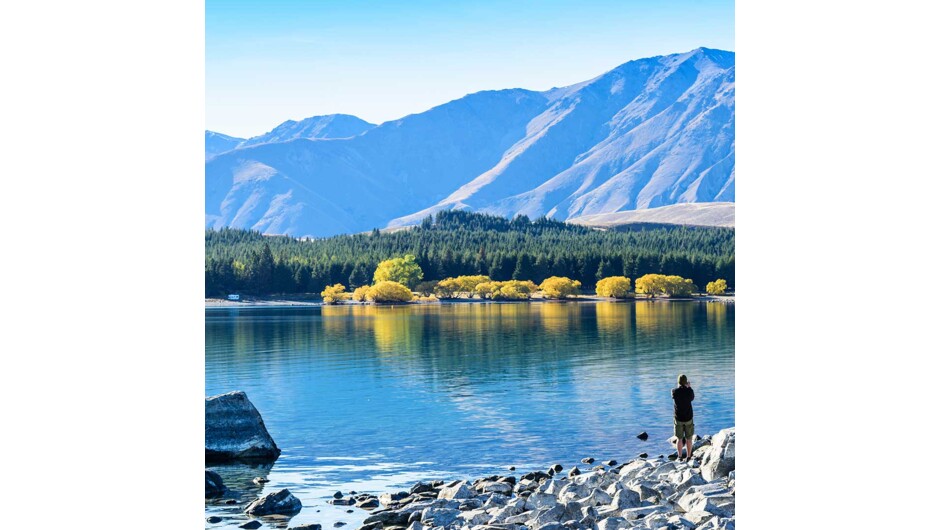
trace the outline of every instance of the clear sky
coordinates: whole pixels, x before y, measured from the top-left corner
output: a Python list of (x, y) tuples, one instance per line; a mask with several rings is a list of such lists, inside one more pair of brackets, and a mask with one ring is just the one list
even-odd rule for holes
[(734, 51), (734, 4), (732, 0), (620, 1), (494, 0), (405, 0), (398, 2), (351, 0), (206, 0), (206, 129), (243, 137), (262, 134), (285, 120), (334, 113), (352, 114), (374, 123), (396, 119), (481, 90), (511, 88), (543, 89), (585, 81), (631, 59), (687, 51), (702, 46)]

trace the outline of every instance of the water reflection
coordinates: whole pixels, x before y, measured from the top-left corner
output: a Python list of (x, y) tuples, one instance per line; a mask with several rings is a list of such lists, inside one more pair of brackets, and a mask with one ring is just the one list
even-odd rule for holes
[[(245, 389), (283, 452), (273, 468), (265, 492), (287, 487), (301, 499), (305, 508), (290, 524), (346, 522), (351, 528), (366, 515), (325, 504), (335, 490), (381, 491), (408, 485), (417, 479), (488, 475), (515, 464), (520, 470), (539, 468), (558, 461), (569, 467), (585, 456), (625, 459), (643, 450), (655, 454), (667, 451), (672, 419), (669, 393), (678, 372), (687, 373), (696, 384), (696, 424), (700, 432), (712, 432), (734, 424), (734, 305), (717, 303), (640, 301), (591, 303), (498, 303), (407, 306), (331, 306), (320, 308), (262, 308), (206, 311), (206, 395)], [(245, 499), (262, 493), (250, 485), (254, 470), (233, 476)], [(207, 501), (207, 513), (235, 509)], [(641, 442), (634, 436), (645, 429), (651, 441)]]

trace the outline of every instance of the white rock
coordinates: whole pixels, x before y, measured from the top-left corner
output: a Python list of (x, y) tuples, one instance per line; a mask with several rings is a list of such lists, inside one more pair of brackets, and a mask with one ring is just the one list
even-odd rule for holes
[(641, 499), (639, 494), (635, 491), (628, 489), (623, 489), (615, 494), (611, 501), (610, 505), (618, 510), (622, 510), (630, 508), (635, 508), (641, 506)]
[(735, 428), (731, 428), (722, 430), (713, 439), (710, 447), (704, 455), (701, 466), (702, 477), (709, 482), (719, 478), (727, 476), (735, 467)]
[(651, 506), (645, 506), (625, 509), (620, 512), (621, 516), (622, 517), (628, 520), (635, 520), (641, 517), (645, 517), (654, 513), (664, 513), (669, 511), (667, 507), (660, 505), (653, 505)]
[(626, 519), (622, 517), (610, 517), (597, 522), (597, 526), (598, 530), (622, 530), (628, 528), (630, 526)]
[(457, 499), (466, 499), (472, 497), (473, 493), (472, 491), (465, 481), (456, 481), (442, 487), (438, 495), (438, 499), (444, 499), (448, 500)]
[(559, 503), (555, 496), (545, 493), (534, 492), (526, 499), (525, 508), (528, 510), (534, 510), (553, 507)]
[(491, 518), (491, 516), (482, 509), (477, 509), (461, 512), (457, 517), (457, 522), (462, 521), (472, 526), (488, 523)]
[(446, 526), (454, 522), (461, 513), (459, 510), (450, 508), (435, 508), (426, 508), (421, 514), (421, 522), (426, 526)]
[(698, 526), (712, 518), (716, 516), (710, 512), (702, 511), (692, 511), (684, 514), (682, 518), (686, 519), (692, 523), (693, 525)]

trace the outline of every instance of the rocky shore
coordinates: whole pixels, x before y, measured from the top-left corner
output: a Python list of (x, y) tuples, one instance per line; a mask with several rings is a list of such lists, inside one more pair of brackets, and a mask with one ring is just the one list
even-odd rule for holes
[[(409, 490), (381, 494), (336, 492), (329, 504), (370, 511), (358, 530), (518, 530), (733, 529), (735, 524), (735, 431), (733, 427), (711, 436), (696, 437), (691, 461), (678, 461), (675, 454), (650, 457), (646, 454), (622, 464), (612, 460), (596, 464), (590, 456), (583, 459), (584, 469), (577, 467), (566, 470), (558, 463), (545, 470), (489, 476), (470, 481), (440, 481), (415, 483)], [(207, 398), (207, 430), (216, 435), (217, 423), (240, 432), (239, 443), (219, 443), (210, 453), (209, 444), (214, 441), (207, 435), (207, 457), (227, 453), (229, 457), (257, 456), (259, 446), (275, 458), (280, 452), (270, 439), (257, 413), (241, 392)], [(254, 500), (243, 510), (251, 519), (239, 528), (258, 528), (263, 525), (254, 517), (295, 515), (303, 509), (302, 503), (285, 488)], [(206, 498), (221, 497), (226, 491), (221, 476), (206, 469)], [(287, 529), (323, 530), (319, 524), (306, 524)], [(221, 522), (217, 517), (209, 517), (208, 523)], [(286, 521), (282, 518), (276, 526), (283, 528)]]
[(697, 440), (692, 462), (679, 462), (666, 457), (640, 458), (621, 464), (610, 461), (584, 471), (574, 468), (566, 472), (559, 464), (545, 471), (530, 472), (520, 475), (492, 476), (469, 481), (417, 483), (410, 490), (376, 496), (365, 494), (333, 500), (366, 508), (382, 506), (371, 513), (359, 530), (618, 530), (635, 528), (654, 529), (733, 529), (735, 521), (734, 427)]

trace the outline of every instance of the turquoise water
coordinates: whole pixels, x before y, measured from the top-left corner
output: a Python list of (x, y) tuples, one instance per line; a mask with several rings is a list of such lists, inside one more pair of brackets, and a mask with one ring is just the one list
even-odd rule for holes
[[(668, 453), (672, 426), (671, 389), (678, 373), (687, 373), (695, 390), (695, 430), (702, 435), (734, 425), (734, 305), (726, 302), (636, 302), (622, 303), (464, 303), (388, 307), (350, 306), (279, 308), (206, 308), (206, 396), (243, 389), (262, 415), (269, 431), (283, 452), (272, 468), (213, 467), (237, 493), (239, 505), (207, 500), (205, 514), (223, 517), (224, 521), (206, 528), (234, 528), (247, 520), (238, 512), (259, 494), (287, 487), (302, 500), (305, 509), (289, 523), (321, 522), (326, 530), (339, 520), (354, 529), (367, 514), (325, 504), (335, 490), (381, 492), (408, 486), (421, 479), (474, 477), (504, 472), (515, 465), (519, 473), (560, 463), (568, 470), (586, 456), (623, 461), (645, 451), (652, 456)], [(285, 527), (286, 520), (262, 519), (266, 527)], [(263, 488), (250, 483), (258, 475), (271, 480)], [(634, 436), (643, 430), (651, 435), (645, 443)]]

